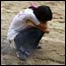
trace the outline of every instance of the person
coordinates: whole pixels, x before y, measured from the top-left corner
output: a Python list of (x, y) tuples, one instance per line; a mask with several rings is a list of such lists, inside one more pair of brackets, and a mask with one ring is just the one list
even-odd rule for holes
[(30, 56), (33, 51), (38, 48), (39, 48), (39, 42), (43, 36), (45, 32), (46, 33), (49, 33), (49, 30), (47, 24), (48, 21), (52, 20), (52, 12), (49, 6), (41, 5), (43, 6), (39, 6), (37, 7), (31, 6), (27, 8), (23, 11), (20, 12), (15, 16), (10, 25), (9, 28), (7, 36), (7, 39), (10, 43), (13, 39), (14, 40), (16, 48), (16, 52), (17, 56), (18, 57), (22, 60), (26, 60), (26, 58)]

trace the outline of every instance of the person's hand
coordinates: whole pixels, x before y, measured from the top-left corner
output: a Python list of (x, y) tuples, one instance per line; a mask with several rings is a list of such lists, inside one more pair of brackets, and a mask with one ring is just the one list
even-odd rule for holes
[(45, 33), (49, 33), (51, 31), (49, 29), (45, 29), (44, 31)]
[(50, 30), (49, 29), (47, 23), (41, 23), (38, 25), (36, 25), (36, 29), (37, 28), (44, 32), (45, 33), (49, 33)]

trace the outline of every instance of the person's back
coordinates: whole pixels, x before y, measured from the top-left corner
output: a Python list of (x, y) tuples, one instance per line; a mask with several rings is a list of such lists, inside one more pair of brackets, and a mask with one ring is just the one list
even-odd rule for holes
[(29, 23), (28, 25), (26, 21), (29, 19), (29, 20), (33, 20), (34, 18), (34, 21), (37, 25), (39, 23), (37, 19), (36, 20), (34, 13), (33, 15), (33, 10), (28, 8), (26, 9), (22, 12), (22, 11), (16, 15), (12, 21), (10, 26), (9, 27), (8, 33), (7, 36), (8, 41), (9, 40), (13, 40), (18, 33), (18, 31), (20, 31), (28, 27), (29, 27)]

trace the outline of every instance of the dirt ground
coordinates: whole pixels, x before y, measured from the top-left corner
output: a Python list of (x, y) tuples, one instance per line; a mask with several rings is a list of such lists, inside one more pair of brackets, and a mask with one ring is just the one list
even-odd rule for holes
[[(65, 65), (65, 2), (63, 1), (1, 1), (1, 65)], [(32, 57), (29, 57), (26, 61), (22, 61), (17, 58), (15, 53), (15, 49), (13, 47), (9, 47), (12, 49), (4, 50), (5, 53), (3, 54), (2, 50), (8, 45), (6, 40), (8, 28), (12, 19), (19, 11), (23, 10), (29, 6), (30, 6), (31, 3), (37, 3), (39, 5), (46, 5), (50, 6), (51, 10), (52, 8), (53, 16), (53, 20), (48, 22), (48, 25), (50, 29), (51, 30), (49, 34), (45, 34), (43, 38), (41, 39), (40, 44), (42, 47), (42, 49), (38, 50), (35, 51), (31, 56)]]

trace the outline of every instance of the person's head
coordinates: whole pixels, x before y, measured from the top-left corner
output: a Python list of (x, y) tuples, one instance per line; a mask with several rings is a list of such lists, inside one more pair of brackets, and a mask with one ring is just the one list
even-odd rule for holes
[(32, 6), (28, 7), (34, 10), (33, 11), (37, 19), (41, 22), (46, 22), (52, 20), (52, 12), (49, 6), (45, 6), (41, 5), (43, 6), (39, 6), (36, 8)]

